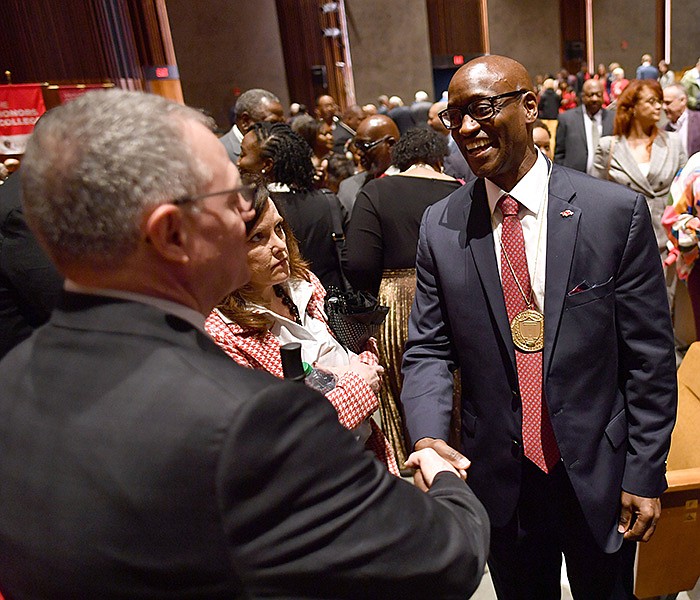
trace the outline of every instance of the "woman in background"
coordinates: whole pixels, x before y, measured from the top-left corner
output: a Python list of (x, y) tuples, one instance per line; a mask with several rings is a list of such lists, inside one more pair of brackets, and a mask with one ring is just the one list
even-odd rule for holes
[(375, 340), (371, 338), (360, 356), (348, 351), (337, 341), (327, 325), (323, 305), (326, 293), (320, 282), (309, 270), (300, 255), (295, 240), (271, 199), (265, 195), (256, 202), (255, 220), (247, 224), (248, 264), (252, 277), (247, 285), (225, 297), (206, 319), (205, 328), (215, 341), (234, 361), (245, 367), (264, 370), (278, 377), (283, 377), (280, 345), (292, 342), (300, 342), (303, 361), (336, 376), (335, 386), (324, 394), (336, 410), (340, 423), (355, 434), (359, 441), (376, 454), (390, 472), (398, 475), (399, 471), (390, 445), (371, 417), (378, 407), (377, 392), (383, 370), (378, 364)]
[(333, 147), (334, 141), (331, 127), (324, 121), (316, 119), (309, 115), (303, 115), (296, 119), (291, 126), (293, 131), (299, 135), (309, 146), (312, 150), (311, 160), (315, 170), (315, 184), (317, 188), (326, 187), (326, 178), (327, 162), (333, 152)]
[(332, 285), (344, 290), (346, 286), (340, 262), (340, 256), (333, 234), (341, 233), (344, 213), (336, 196), (328, 191), (314, 189), (314, 169), (309, 146), (285, 124), (261, 122), (253, 125), (243, 138), (238, 166), (244, 179), (258, 181), (266, 185), (273, 200), (298, 240), (302, 255), (310, 264), (310, 268), (326, 288)]
[(680, 140), (675, 133), (662, 130), (658, 127), (663, 96), (659, 83), (654, 80), (633, 80), (619, 96), (613, 131), (614, 135), (601, 138), (594, 158), (594, 174), (598, 177), (620, 183), (645, 196), (649, 207), (660, 253), (665, 257), (667, 237), (661, 221), (671, 184), (677, 172), (684, 166), (686, 159)]
[(442, 173), (442, 163), (449, 149), (445, 137), (430, 129), (415, 128), (406, 132), (392, 148), (392, 164), (401, 170), (399, 174), (370, 181), (359, 192), (347, 232), (347, 276), (355, 289), (369, 291), (378, 296), (381, 303), (390, 309), (379, 336), (380, 363), (386, 367), (386, 376), (380, 392), (380, 408), (384, 430), (392, 443), (400, 462), (406, 458), (400, 403), (401, 379), (400, 368), (407, 331), (408, 319), (415, 291), (415, 261), (421, 218), (426, 208), (458, 189), (461, 184), (455, 179)]

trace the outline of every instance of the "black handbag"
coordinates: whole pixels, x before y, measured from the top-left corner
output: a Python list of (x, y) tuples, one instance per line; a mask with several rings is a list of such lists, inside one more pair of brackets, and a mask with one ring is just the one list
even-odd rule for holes
[(357, 354), (361, 353), (367, 341), (378, 333), (379, 329), (387, 315), (389, 307), (380, 305), (378, 301), (372, 294), (363, 291), (353, 292), (344, 292), (332, 286), (328, 290), (325, 300), (325, 309), (330, 328), (340, 343), (353, 352)]

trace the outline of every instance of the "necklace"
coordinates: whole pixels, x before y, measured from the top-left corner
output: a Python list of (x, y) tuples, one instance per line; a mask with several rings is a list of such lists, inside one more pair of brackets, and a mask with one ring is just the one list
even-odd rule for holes
[[(510, 322), (511, 333), (514, 345), (523, 352), (538, 352), (543, 350), (544, 344), (544, 314), (534, 306), (534, 283), (536, 279), (540, 245), (542, 236), (543, 223), (545, 218), (546, 203), (549, 181), (551, 174), (551, 165), (548, 161), (548, 174), (537, 217), (539, 222), (537, 242), (537, 250), (533, 271), (533, 282), (531, 282), (529, 298), (527, 297), (511, 263), (502, 241), (502, 236), (499, 240), (502, 252), (511, 274), (526, 305), (524, 309), (516, 314)], [(492, 223), (495, 227), (492, 214)]]
[(294, 321), (301, 326), (302, 323), (298, 309), (291, 298), (284, 289), (281, 285), (274, 285), (273, 288), (276, 296), (281, 299), (282, 303), (286, 306), (292, 316)]
[(525, 302), (526, 307), (515, 315), (510, 324), (512, 338), (515, 346), (523, 352), (538, 352), (542, 350), (544, 346), (544, 315), (538, 310), (533, 308), (533, 289), (531, 284), (530, 289), (530, 295), (529, 300), (525, 295), (520, 282), (515, 272), (505, 249), (501, 243), (502, 250), (510, 271)]

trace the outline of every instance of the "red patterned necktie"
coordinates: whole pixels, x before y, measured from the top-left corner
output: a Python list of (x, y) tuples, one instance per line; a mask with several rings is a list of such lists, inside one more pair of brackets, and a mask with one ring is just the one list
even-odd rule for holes
[[(556, 441), (545, 403), (543, 401), (543, 352), (523, 352), (515, 348), (516, 361), (522, 408), (522, 436), (525, 456), (546, 473), (549, 473), (560, 457)], [(528, 306), (526, 299), (531, 299), (532, 294), (521, 222), (518, 217), (520, 204), (508, 195), (504, 195), (497, 204), (503, 215), (501, 234), (501, 263), (502, 285), (509, 321)]]

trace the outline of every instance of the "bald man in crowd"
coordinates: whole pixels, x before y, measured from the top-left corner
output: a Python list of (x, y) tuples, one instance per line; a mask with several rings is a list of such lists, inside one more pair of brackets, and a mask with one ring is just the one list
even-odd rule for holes
[(220, 138), (220, 142), (224, 145), (231, 161), (236, 164), (240, 156), (242, 139), (253, 124), (259, 122), (285, 122), (283, 108), (278, 97), (265, 89), (251, 89), (241, 94), (235, 105), (236, 121), (232, 128)]
[(353, 133), (343, 126), (342, 122), (338, 116), (339, 108), (335, 98), (330, 95), (326, 94), (318, 97), (316, 104), (316, 117), (326, 123), (331, 129), (333, 136), (333, 152), (343, 153), (347, 142), (353, 137)]
[(593, 170), (593, 160), (600, 137), (612, 135), (615, 113), (602, 108), (604, 91), (603, 82), (599, 80), (589, 79), (583, 83), (581, 98), (582, 106), (564, 112), (559, 114), (554, 155), (554, 161), (562, 165), (591, 174)]
[(49, 322), (0, 361), (0, 592), (13, 600), (96, 598), (104, 599), (325, 598), (467, 598), (482, 578), (488, 543), (488, 518), (458, 470), (430, 450), (409, 460), (431, 483), (428, 494), (389, 474), (338, 422), (333, 406), (309, 387), (236, 366), (203, 331), (204, 319), (221, 298), (248, 281), (246, 224), (254, 217), (254, 189), (243, 187), (237, 170), (199, 112), (153, 95), (118, 90), (91, 92), (53, 110), (41, 120), (29, 142), (21, 170), (27, 220), (66, 281), (64, 294)]
[(467, 182), (475, 178), (465, 159), (451, 135), (438, 116), (441, 111), (447, 108), (447, 102), (440, 101), (432, 104), (428, 112), (428, 125), (437, 132), (445, 136), (448, 142), (449, 153), (445, 158), (443, 169), (444, 173), (462, 181)]
[[(492, 528), (489, 568), (499, 600), (559, 600), (562, 552), (575, 600), (631, 599), (635, 542), (650, 539), (660, 514), (660, 496), (666, 487), (665, 466), (676, 409), (676, 376), (673, 337), (662, 269), (645, 197), (623, 187), (550, 163), (534, 146), (532, 133), (539, 109), (527, 69), (513, 59), (493, 55), (474, 59), (459, 69), (450, 82), (448, 108), (440, 114), (477, 178), (424, 212), (417, 252), (417, 284), (403, 364), (403, 404), (413, 448), (434, 448), (457, 468), (468, 468), (470, 484), (489, 512)], [(454, 371), (459, 366), (461, 374), (461, 448), (448, 447)]]
[(355, 147), (360, 155), (360, 164), (364, 170), (340, 183), (338, 197), (346, 212), (348, 220), (351, 216), (357, 194), (361, 188), (366, 182), (379, 177), (392, 174), (399, 171), (391, 166), (391, 149), (400, 137), (399, 129), (394, 121), (386, 115), (373, 115), (363, 120), (358, 127), (354, 142)]

